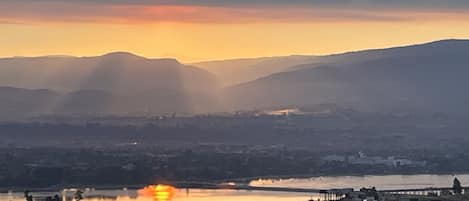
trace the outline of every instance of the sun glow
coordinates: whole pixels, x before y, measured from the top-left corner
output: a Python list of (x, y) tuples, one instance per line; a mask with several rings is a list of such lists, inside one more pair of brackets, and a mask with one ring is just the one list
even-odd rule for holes
[(144, 188), (138, 191), (139, 195), (147, 197), (151, 197), (156, 201), (171, 201), (175, 194), (176, 190), (174, 187), (168, 185), (164, 185), (158, 184), (160, 185), (151, 185)]
[(199, 61), (249, 57), (277, 56), (294, 54), (321, 55), (368, 49), (382, 48), (415, 44), (453, 38), (469, 38), (469, 14), (463, 9), (454, 9), (442, 8), (428, 9), (412, 7), (397, 9), (390, 7), (375, 9), (367, 7), (332, 7), (313, 4), (306, 6), (295, 4), (288, 6), (279, 6), (254, 4), (250, 6), (209, 6), (197, 3), (189, 4), (121, 4), (109, 2), (96, 4), (84, 3), (73, 4), (56, 1), (33, 1), (38, 3), (34, 4), (29, 1), (0, 1), (0, 28), (1, 32), (0, 43), (0, 57), (55, 55), (91, 56), (100, 55), (115, 51), (128, 51), (143, 56), (152, 58), (171, 57), (186, 63)]

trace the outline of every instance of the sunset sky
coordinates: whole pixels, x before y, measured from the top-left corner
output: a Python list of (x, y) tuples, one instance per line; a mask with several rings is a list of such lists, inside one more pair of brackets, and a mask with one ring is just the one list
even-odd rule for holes
[(364, 49), (386, 47), (419, 43), (448, 38), (469, 38), (469, 1), (465, 0), (231, 0), (62, 0), (0, 0), (0, 57), (51, 55), (72, 55), (81, 56), (98, 55), (113, 51), (127, 51), (151, 58), (166, 57), (176, 58), (184, 62), (218, 59), (303, 54), (319, 55)]

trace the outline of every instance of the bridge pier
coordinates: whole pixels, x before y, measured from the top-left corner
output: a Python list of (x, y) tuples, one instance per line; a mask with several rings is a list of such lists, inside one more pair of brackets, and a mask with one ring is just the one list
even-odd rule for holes
[(341, 199), (341, 196), (340, 196), (335, 193), (330, 193), (330, 192), (328, 193), (320, 193), (320, 197), (319, 195), (321, 201), (335, 201), (339, 200), (340, 197)]

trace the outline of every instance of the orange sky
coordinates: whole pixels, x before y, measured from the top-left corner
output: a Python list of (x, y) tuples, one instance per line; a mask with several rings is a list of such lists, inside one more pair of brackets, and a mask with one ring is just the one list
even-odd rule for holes
[(397, 10), (390, 8), (381, 8), (377, 10), (362, 8), (349, 9), (312, 6), (303, 7), (290, 5), (262, 7), (257, 6), (245, 7), (229, 7), (194, 5), (94, 5), (82, 4), (70, 5), (57, 0), (38, 0), (42, 3), (25, 4), (19, 9), (7, 10), (15, 1), (8, 0), (0, 4), (3, 13), (0, 13), (0, 57), (51, 55), (61, 54), (83, 56), (98, 55), (113, 51), (127, 51), (148, 57), (171, 57), (186, 62), (217, 59), (302, 54), (310, 54), (321, 55), (362, 49), (386, 47), (419, 43), (448, 38), (469, 38), (469, 13), (456, 9), (425, 9), (401, 8)]

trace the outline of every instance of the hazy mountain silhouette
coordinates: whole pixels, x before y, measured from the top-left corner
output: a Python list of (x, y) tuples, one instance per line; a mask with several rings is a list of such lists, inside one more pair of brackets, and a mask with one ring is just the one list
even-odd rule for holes
[(272, 74), (288, 70), (290, 67), (302, 64), (306, 64), (314, 62), (316, 57), (314, 56), (308, 56), (292, 55), (294, 56), (273, 57), (237, 59), (203, 62), (192, 64), (204, 69), (216, 75), (223, 86), (228, 86), (250, 81)]
[(32, 90), (10, 87), (0, 87), (0, 118), (4, 119), (7, 118), (16, 118), (21, 116), (30, 115), (35, 115), (43, 113), (49, 111), (54, 103), (60, 95), (60, 94), (46, 89)]
[(446, 40), (421, 45), (377, 50), (371, 50), (321, 57), (317, 58), (315, 64), (301, 65), (292, 68), (287, 72), (278, 73), (246, 83), (230, 87), (226, 89), (227, 98), (235, 108), (256, 108), (293, 105), (297, 106), (326, 103), (332, 103), (369, 111), (381, 111), (414, 110), (444, 112), (463, 112), (469, 110), (469, 94), (464, 92), (464, 87), (469, 85), (469, 41), (463, 40)]
[(58, 56), (36, 57), (20, 57), (0, 59), (0, 86), (9, 86), (18, 88), (33, 89), (39, 88), (48, 89), (60, 93), (60, 98), (56, 98), (54, 105), (49, 107), (54, 112), (146, 112), (158, 113), (169, 112), (205, 112), (210, 111), (217, 106), (217, 85), (215, 77), (207, 71), (194, 67), (181, 64), (173, 59), (149, 59), (123, 52), (117, 52), (95, 57), (76, 57)]
[[(420, 45), (376, 50), (370, 50), (325, 56), (296, 56), (273, 58), (207, 62), (205, 68), (215, 68), (217, 63), (228, 68), (217, 73), (224, 79), (232, 70), (233, 79), (225, 80), (225, 84), (237, 81), (254, 79), (259, 76), (266, 75), (261, 78), (224, 88), (222, 100), (219, 100), (217, 83), (215, 76), (205, 70), (181, 64), (174, 59), (149, 59), (123, 52), (112, 53), (95, 57), (76, 57), (60, 56), (38, 57), (21, 57), (0, 59), (0, 86), (11, 86), (0, 88), (0, 110), (3, 116), (20, 116), (50, 113), (55, 114), (103, 114), (116, 113), (120, 114), (137, 113), (142, 114), (181, 113), (203, 113), (228, 109), (246, 109), (295, 106), (305, 106), (317, 104), (334, 104), (338, 106), (369, 111), (400, 111), (467, 112), (469, 104), (469, 96), (464, 91), (464, 87), (468, 85), (469, 65), (469, 40), (445, 40)], [(252, 71), (251, 75), (242, 79), (237, 77)], [(224, 108), (220, 107), (220, 102), (224, 103)], [(236, 66), (241, 66), (239, 72)]]

